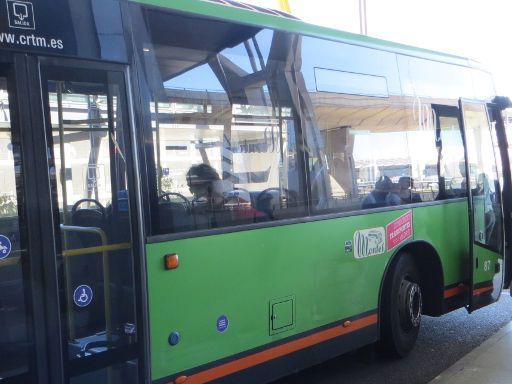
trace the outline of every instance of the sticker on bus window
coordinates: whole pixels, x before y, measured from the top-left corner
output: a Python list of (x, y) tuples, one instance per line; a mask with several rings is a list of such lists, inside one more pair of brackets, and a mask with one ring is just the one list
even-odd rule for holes
[(4, 259), (4, 258), (8, 257), (11, 252), (12, 248), (12, 245), (8, 237), (4, 236), (5, 235), (0, 235), (0, 259)]
[(408, 212), (398, 218), (390, 223), (386, 226), (387, 242), (387, 249), (388, 251), (394, 248), (408, 239), (412, 237), (413, 233), (412, 218), (412, 211), (408, 211)]
[(74, 301), (74, 302), (77, 306), (82, 308), (88, 306), (91, 302), (93, 298), (93, 292), (90, 286), (86, 285), (80, 285), (75, 289), (73, 297)]
[(354, 257), (358, 259), (365, 258), (371, 256), (379, 255), (384, 253), (386, 249), (385, 238), (385, 231), (383, 227), (376, 227), (378, 228), (373, 228), (355, 231), (354, 236)]

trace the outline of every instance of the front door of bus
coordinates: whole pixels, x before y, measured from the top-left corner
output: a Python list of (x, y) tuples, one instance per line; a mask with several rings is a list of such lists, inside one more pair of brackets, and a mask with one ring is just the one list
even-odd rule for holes
[(65, 380), (73, 384), (100, 383), (117, 384), (139, 383), (138, 340), (134, 270), (135, 242), (137, 225), (133, 185), (134, 174), (131, 163), (130, 129), (126, 91), (122, 68), (76, 64), (52, 60), (40, 60), (43, 110), (48, 158), (47, 167), (53, 212), (53, 236), (55, 245), (52, 260), (56, 265), (60, 320), (63, 345), (62, 355)]
[(135, 198), (127, 97), (124, 68), (120, 66), (41, 58), (26, 55), (6, 54), (0, 58), (0, 377), (2, 383), (44, 384), (142, 383), (144, 379), (139, 302), (135, 274), (138, 257), (139, 237)]
[(462, 115), (466, 148), (466, 166), (465, 179), (470, 215), (470, 249), (471, 265), (470, 269), (469, 312), (473, 311), (497, 300), (501, 292), (503, 281), (503, 257), (504, 247), (502, 214), (499, 181), (497, 172), (493, 132), (489, 120), (485, 103), (474, 101), (461, 100), (459, 104)]

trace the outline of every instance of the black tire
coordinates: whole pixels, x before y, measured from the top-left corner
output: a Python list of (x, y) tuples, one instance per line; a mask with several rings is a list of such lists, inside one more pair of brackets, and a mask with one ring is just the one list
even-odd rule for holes
[(381, 350), (389, 355), (400, 357), (406, 356), (413, 348), (417, 338), (421, 323), (422, 299), (419, 274), (417, 267), (412, 258), (409, 254), (402, 253), (399, 258), (393, 269), (385, 282), (381, 304)]

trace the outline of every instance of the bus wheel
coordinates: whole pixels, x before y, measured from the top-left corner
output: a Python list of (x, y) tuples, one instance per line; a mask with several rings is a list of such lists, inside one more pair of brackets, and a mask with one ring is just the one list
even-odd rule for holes
[(404, 253), (400, 256), (392, 274), (385, 284), (384, 289), (384, 296), (382, 301), (381, 318), (381, 346), (386, 353), (401, 357), (406, 356), (413, 348), (417, 338), (421, 322), (422, 302), (422, 296), (419, 281), (419, 273), (416, 265), (410, 255)]

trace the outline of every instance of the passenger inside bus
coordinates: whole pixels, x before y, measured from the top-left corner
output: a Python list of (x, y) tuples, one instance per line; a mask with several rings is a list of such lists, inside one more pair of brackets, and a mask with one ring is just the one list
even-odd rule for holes
[[(187, 184), (193, 196), (191, 207), (191, 213), (194, 217), (196, 224), (206, 219), (205, 215), (212, 215), (208, 220), (211, 228), (221, 224), (225, 225), (228, 221), (263, 221), (268, 218), (268, 215), (259, 210), (254, 208), (252, 204), (253, 199), (250, 192), (244, 189), (236, 188), (226, 193), (224, 191), (224, 184), (215, 169), (209, 165), (204, 164), (193, 165), (186, 174)], [(263, 198), (260, 199), (256, 198), (257, 201), (267, 201)], [(266, 197), (268, 192), (264, 191)], [(222, 223), (217, 222), (222, 219)]]
[(186, 178), (189, 189), (193, 196), (192, 205), (193, 212), (209, 210), (212, 211), (222, 209), (223, 203), (223, 189), (222, 182), (216, 170), (208, 164), (199, 164), (197, 165), (192, 165), (187, 173)]
[(399, 190), (399, 194), (402, 204), (418, 203), (422, 201), (420, 194), (412, 192), (412, 190), (414, 187), (414, 181), (411, 177), (407, 176), (403, 176), (398, 179)]
[(387, 176), (381, 176), (377, 182), (376, 182), (374, 190), (367, 196), (364, 199), (362, 203), (362, 208), (365, 209), (376, 208), (390, 206), (400, 205), (401, 203), (400, 198), (396, 192), (392, 180)]

